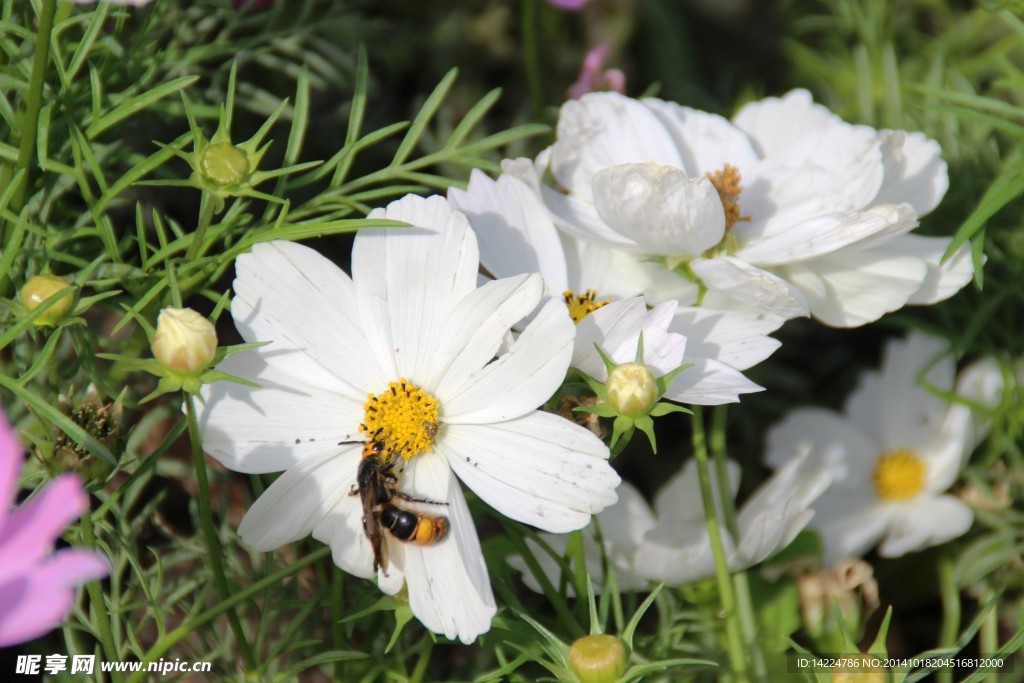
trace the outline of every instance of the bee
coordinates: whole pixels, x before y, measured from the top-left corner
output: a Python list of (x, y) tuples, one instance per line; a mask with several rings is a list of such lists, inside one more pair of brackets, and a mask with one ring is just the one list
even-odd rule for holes
[(388, 567), (387, 547), (383, 534), (385, 529), (396, 540), (422, 546), (437, 543), (445, 538), (449, 530), (449, 523), (447, 517), (419, 512), (400, 507), (395, 503), (395, 499), (433, 505), (448, 505), (445, 503), (412, 497), (398, 489), (398, 477), (394, 470), (396, 455), (383, 456), (384, 445), (379, 441), (373, 439), (364, 445), (360, 464), (357, 473), (357, 489), (351, 493), (360, 495), (363, 511), (363, 531), (370, 543), (374, 556), (374, 571), (381, 567), (386, 574)]

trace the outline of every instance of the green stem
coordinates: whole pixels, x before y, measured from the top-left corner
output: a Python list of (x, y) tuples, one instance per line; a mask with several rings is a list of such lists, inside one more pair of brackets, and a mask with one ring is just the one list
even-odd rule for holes
[(522, 27), (523, 55), (526, 79), (531, 102), (531, 109), (535, 117), (542, 113), (543, 101), (539, 61), (539, 53), (537, 41), (537, 10), (536, 0), (522, 0)]
[[(726, 528), (737, 545), (740, 537), (736, 509), (729, 483), (726, 441), (726, 426), (727, 410), (723, 405), (712, 412), (712, 426), (710, 438), (710, 444), (725, 521)], [(738, 571), (733, 576), (733, 583), (736, 591), (737, 611), (746, 649), (750, 656), (756, 680), (766, 680), (767, 670), (759, 640), (756, 617), (750, 590), (749, 577), (745, 571)]]
[(197, 256), (205, 238), (205, 234), (212, 221), (214, 213), (214, 201), (212, 196), (207, 192), (203, 192), (201, 199), (200, 212), (199, 218), (196, 229), (192, 235), (192, 239), (185, 256), (185, 262), (192, 262)]
[[(337, 568), (331, 568), (331, 608), (332, 622), (331, 631), (335, 649), (341, 651), (344, 641), (344, 634), (342, 622), (344, 617), (343, 604), (343, 576)], [(334, 666), (335, 680), (342, 680), (344, 676), (344, 661), (337, 661)]]
[(737, 681), (748, 681), (748, 666), (741, 628), (737, 615), (736, 598), (728, 566), (713, 494), (706, 439), (703, 424), (703, 414), (699, 407), (694, 407), (693, 422), (693, 442), (706, 524), (715, 566), (715, 575), (720, 598), (720, 605), (725, 618), (727, 647), (730, 660)]
[[(979, 654), (982, 658), (994, 656), (999, 650), (998, 621), (998, 603), (993, 601), (993, 591), (987, 585), (983, 590), (979, 600), (980, 605), (992, 604), (983, 620), (979, 632)], [(985, 676), (985, 680), (991, 683), (996, 683), (999, 679), (998, 674), (993, 672)]]
[(325, 546), (320, 549), (291, 564), (280, 571), (261, 580), (240, 591), (171, 631), (162, 638), (147, 652), (142, 660), (141, 671), (136, 673), (129, 678), (127, 683), (135, 683), (147, 675), (146, 666), (160, 657), (177, 642), (218, 616), (231, 609), (237, 604), (297, 573), (311, 564), (329, 555), (331, 547)]
[[(938, 566), (938, 577), (943, 616), (938, 644), (940, 648), (950, 648), (955, 646), (961, 622), (961, 607), (959, 591), (955, 583), (953, 572), (953, 563), (950, 557), (944, 556), (939, 559)], [(936, 676), (937, 683), (953, 683), (952, 669), (939, 669)]]
[[(209, 484), (198, 424), (195, 413), (194, 399), (191, 394), (186, 394), (188, 430), (194, 458), (198, 490), (198, 501), (201, 524), (206, 541), (210, 566), (213, 573), (219, 596), (223, 602), (227, 602), (232, 595), (225, 576), (222, 558), (222, 551), (216, 531), (213, 524)], [(232, 607), (226, 613), (232, 631), (239, 646), (246, 669), (251, 672), (257, 668), (256, 659), (246, 637), (238, 616)]]
[(430, 660), (434, 642), (432, 638), (427, 637), (423, 639), (424, 644), (421, 652), (410, 678), (410, 683), (422, 683)]
[[(36, 35), (33, 60), (28, 88), (24, 101), (24, 108), (18, 120), (21, 137), (17, 159), (14, 167), (5, 166), (0, 172), (0, 187), (5, 187), (19, 171), (25, 171), (20, 177), (7, 208), (11, 214), (18, 215), (23, 205), (25, 196), (30, 183), (30, 170), (35, 156), (39, 116), (43, 101), (43, 93), (52, 37), (52, 31), (57, 4), (57, 0), (43, 0), (38, 19), (38, 29)], [(7, 244), (7, 227), (5, 221), (0, 223), (0, 246), (16, 250), (17, 245)], [(0, 294), (6, 289), (8, 274), (4, 273), (0, 275)]]
[[(95, 616), (99, 631), (99, 639), (106, 661), (115, 661), (121, 659), (114, 642), (109, 614), (100, 581), (92, 581), (86, 584), (86, 589), (89, 595), (91, 610)], [(88, 546), (99, 550), (96, 541), (92, 515), (88, 513), (82, 516), (80, 528), (83, 543)], [(111, 671), (111, 678), (116, 681), (123, 681), (124, 677), (119, 672)]]

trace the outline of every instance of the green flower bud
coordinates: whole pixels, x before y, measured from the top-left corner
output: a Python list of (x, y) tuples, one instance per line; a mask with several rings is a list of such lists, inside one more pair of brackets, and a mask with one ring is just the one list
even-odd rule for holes
[(250, 164), (246, 152), (228, 142), (217, 142), (210, 145), (202, 152), (199, 162), (199, 167), (203, 176), (214, 185), (223, 188), (234, 186), (239, 184), (246, 180), (250, 171)]
[(162, 310), (158, 317), (156, 333), (151, 342), (152, 355), (166, 368), (176, 375), (183, 376), (196, 375), (207, 368), (215, 356), (218, 342), (216, 332), (212, 324), (204, 317), (190, 308), (177, 309), (168, 307)]
[[(70, 287), (67, 281), (60, 277), (50, 274), (34, 275), (24, 284), (19, 293), (19, 298), (22, 304), (28, 312), (33, 311), (52, 296)], [(74, 296), (66, 295), (34, 320), (34, 324), (38, 326), (54, 326), (69, 313), (72, 307)]]
[(608, 402), (618, 414), (630, 417), (640, 417), (648, 414), (658, 400), (659, 390), (654, 374), (643, 363), (631, 362), (615, 366), (609, 373), (605, 386)]
[(614, 636), (605, 634), (584, 636), (576, 641), (569, 648), (569, 664), (580, 683), (613, 683), (619, 679), (626, 669), (627, 655), (625, 648), (620, 640)]

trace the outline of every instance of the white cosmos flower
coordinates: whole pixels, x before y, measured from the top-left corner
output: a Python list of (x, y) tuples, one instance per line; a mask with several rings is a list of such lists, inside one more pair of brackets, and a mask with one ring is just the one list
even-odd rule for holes
[(261, 243), (237, 260), (232, 315), (245, 341), (271, 341), (264, 348), (230, 355), (221, 368), (261, 384), (258, 389), (222, 382), (204, 388), (201, 422), (205, 450), (228, 468), (246, 473), (284, 472), (251, 507), (238, 530), (244, 542), (265, 552), (310, 534), (331, 546), (336, 565), (360, 577), (373, 577), (373, 554), (363, 530), (360, 497), (352, 494), (360, 461), (360, 444), (341, 443), (362, 438), (360, 423), (391, 451), (407, 457), (397, 488), (410, 496), (443, 503), (444, 507), (419, 504), (417, 509), (449, 518), (450, 532), (439, 544), (423, 546), (402, 543), (384, 533), (391, 566), (376, 573), (380, 589), (393, 595), (406, 583), (411, 610), (428, 629), (468, 643), (488, 629), (495, 606), (479, 542), (458, 480), (502, 514), (548, 531), (565, 532), (585, 526), (593, 513), (615, 502), (618, 477), (607, 462), (608, 448), (589, 431), (555, 415), (536, 410), (561, 384), (571, 358), (574, 330), (559, 302), (546, 304), (505, 353), (498, 352), (511, 326), (533, 311), (541, 298), (542, 283), (536, 274), (500, 279), (476, 289), (478, 254), (476, 239), (464, 216), (452, 210), (442, 197), (407, 197), (370, 216), (405, 221), (415, 228), (361, 231), (354, 241), (351, 278), (310, 248), (287, 242)]
[[(633, 360), (639, 335), (644, 334), (645, 363), (663, 374), (683, 363), (693, 364), (674, 380), (669, 398), (686, 403), (710, 405), (739, 401), (739, 395), (763, 389), (745, 378), (741, 372), (769, 356), (780, 344), (767, 336), (781, 325), (783, 319), (769, 314), (679, 307), (677, 301), (693, 297), (695, 286), (661, 267), (625, 252), (578, 240), (557, 230), (540, 197), (540, 186), (535, 167), (527, 158), (502, 162), (504, 174), (495, 181), (474, 170), (467, 190), (449, 189), (449, 200), (468, 217), (481, 242), (481, 264), (496, 278), (537, 271), (543, 276), (548, 296), (564, 298), (578, 327), (572, 365), (603, 382), (606, 372), (595, 350), (596, 343), (618, 361)], [(661, 292), (660, 304), (648, 313), (645, 300), (636, 296), (645, 290)]]
[[(619, 486), (619, 502), (597, 515), (606, 558), (615, 571), (617, 586), (623, 590), (642, 590), (652, 581), (679, 585), (712, 576), (715, 571), (695, 461), (691, 460), (656, 494), (653, 511), (640, 494), (626, 482)], [(729, 569), (737, 571), (756, 565), (787, 547), (813, 516), (810, 506), (830, 485), (834, 472), (828, 465), (813, 462), (807, 449), (788, 460), (783, 467), (759, 487), (741, 507), (737, 516), (738, 538), (734, 539), (725, 531), (722, 538)], [(583, 548), (587, 570), (597, 586), (603, 582), (601, 549), (590, 533), (584, 532)], [(534, 543), (530, 545), (542, 569), (553, 584), (558, 585), (559, 565)], [(522, 573), (528, 587), (539, 592), (539, 585), (520, 557), (512, 557), (509, 562)], [(567, 536), (540, 534), (541, 538), (557, 552), (564, 553), (567, 546)], [(739, 488), (740, 465), (728, 461), (729, 488), (733, 497)], [(720, 523), (725, 528), (715, 472), (712, 467), (712, 479)]]
[(848, 557), (860, 557), (880, 540), (879, 554), (894, 557), (958, 537), (969, 529), (974, 518), (969, 507), (947, 492), (988, 426), (974, 419), (968, 405), (948, 402), (928, 389), (943, 393), (954, 391), (980, 402), (990, 402), (1002, 386), (995, 363), (981, 362), (962, 374), (955, 384), (955, 363), (944, 341), (917, 332), (887, 345), (881, 371), (864, 373), (857, 389), (849, 396), (842, 414), (819, 408), (803, 408), (792, 412), (768, 433), (767, 463), (776, 467), (793, 448), (811, 447), (814, 458), (831, 459), (839, 469), (833, 488), (814, 505), (817, 514), (811, 525), (823, 535), (827, 565)]
[[(784, 466), (758, 488), (739, 509), (737, 516), (738, 538), (734, 539), (725, 531), (722, 536), (728, 567), (734, 571), (745, 569), (759, 563), (785, 548), (808, 523), (813, 516), (810, 506), (831, 484), (833, 473), (829, 467), (812, 463), (806, 450), (792, 455)], [(646, 534), (636, 554), (633, 572), (650, 580), (676, 584), (689, 582), (714, 575), (714, 562), (706, 526), (696, 463), (693, 459), (655, 496), (654, 506), (658, 524)], [(728, 461), (729, 490), (734, 498), (739, 487), (740, 469), (738, 464)], [(720, 524), (725, 528), (715, 471), (712, 467), (712, 478)]]
[[(655, 99), (634, 100), (615, 93), (595, 93), (563, 104), (549, 166), (559, 188), (542, 187), (543, 198), (560, 228), (585, 240), (661, 261), (668, 270), (685, 266), (713, 292), (788, 318), (810, 313), (829, 325), (853, 328), (910, 303), (933, 303), (951, 296), (969, 281), (974, 271), (966, 246), (944, 265), (938, 263), (950, 239), (910, 235), (918, 217), (934, 209), (949, 185), (938, 144), (920, 134), (849, 125), (813, 101), (808, 92), (796, 89), (782, 98), (771, 98), (742, 107), (731, 123), (721, 117)], [(649, 294), (649, 281), (635, 281)]]

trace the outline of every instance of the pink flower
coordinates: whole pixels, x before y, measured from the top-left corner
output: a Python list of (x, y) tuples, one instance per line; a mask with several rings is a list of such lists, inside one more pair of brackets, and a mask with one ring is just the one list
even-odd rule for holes
[(12, 428), (0, 412), (0, 647), (31, 640), (46, 633), (61, 623), (73, 606), (77, 585), (108, 575), (109, 565), (104, 556), (92, 551), (75, 548), (66, 548), (54, 552), (55, 542), (68, 524), (88, 509), (88, 498), (77, 477), (69, 474), (57, 477), (42, 490), (16, 509), (13, 505), (17, 488), (18, 473), (22, 460), (22, 450)]
[(559, 9), (570, 11), (579, 11), (591, 1), (589, 0), (546, 0), (549, 4)]
[(608, 42), (590, 50), (585, 57), (578, 79), (569, 89), (570, 99), (578, 99), (588, 93), (598, 91), (613, 91), (619, 93), (625, 93), (625, 74), (618, 69), (601, 70), (611, 46)]

